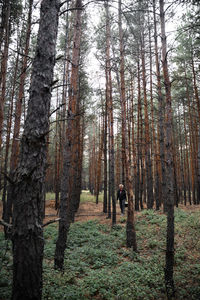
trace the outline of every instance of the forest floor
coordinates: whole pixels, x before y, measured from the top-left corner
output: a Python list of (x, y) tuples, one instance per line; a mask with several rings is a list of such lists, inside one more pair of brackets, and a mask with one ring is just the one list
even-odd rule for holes
[[(100, 202), (97, 204), (93, 202), (83, 202), (82, 204), (81, 202), (78, 211), (75, 216), (75, 222), (83, 222), (91, 220), (97, 220), (101, 224), (105, 224), (110, 225), (112, 219), (108, 219), (106, 213), (103, 213), (103, 204), (104, 203)], [(57, 214), (54, 208), (54, 200), (48, 200), (46, 204), (45, 218), (44, 223), (52, 219), (52, 217), (57, 217)], [(118, 224), (122, 216), (121, 215), (120, 208), (118, 202), (116, 209), (116, 220)], [(125, 214), (126, 216), (126, 212), (125, 210)], [(137, 216), (137, 211), (136, 214)]]
[[(75, 222), (83, 222), (91, 220), (97, 220), (101, 224), (105, 224), (110, 225), (112, 219), (108, 219), (106, 213), (103, 213), (103, 204), (104, 203), (100, 202), (97, 204), (93, 202), (89, 201), (88, 202), (84, 202), (80, 203), (80, 205), (78, 211), (75, 216)], [(57, 212), (54, 207), (55, 205), (55, 201), (53, 200), (47, 200), (46, 202), (46, 206), (44, 223), (45, 223), (53, 219), (53, 218), (57, 218), (58, 216)], [(179, 204), (179, 208), (190, 213), (195, 211), (200, 210), (200, 207), (196, 205), (188, 205), (186, 206), (182, 204)], [(121, 218), (122, 220), (119, 204), (119, 202), (117, 202), (116, 209), (116, 219), (117, 223), (121, 222)], [(137, 220), (137, 216), (140, 215), (141, 211), (137, 212), (136, 210), (135, 212), (135, 217)], [(163, 214), (162, 210), (161, 210), (157, 212), (160, 214)], [(125, 211), (125, 217), (127, 212), (127, 211), (127, 207)], [(145, 208), (145, 203), (144, 206)], [(1, 208), (0, 211), (1, 213)]]
[[(103, 202), (101, 201), (97, 204), (95, 203), (93, 198), (90, 197), (89, 201), (85, 202), (81, 202), (78, 211), (75, 216), (75, 222), (83, 222), (91, 220), (97, 220), (101, 224), (105, 224), (110, 225), (112, 221), (110, 221), (112, 220), (107, 218), (107, 214), (103, 212)], [(46, 200), (45, 216), (44, 223), (45, 223), (51, 220), (58, 218), (58, 213), (55, 209), (55, 200)], [(179, 208), (183, 210), (188, 212), (192, 212), (198, 210), (200, 210), (200, 207), (196, 205), (188, 205), (186, 206), (182, 204), (179, 204)], [(117, 202), (116, 209), (116, 222), (118, 223), (122, 223), (122, 219), (119, 204), (119, 202)], [(2, 218), (3, 207), (2, 202), (1, 200), (0, 202), (0, 218)], [(137, 220), (137, 216), (140, 215), (141, 211), (137, 212), (135, 210), (135, 217)], [(0, 227), (0, 231), (3, 231), (3, 227), (1, 225)], [(157, 212), (161, 214), (163, 213), (161, 210)], [(125, 215), (125, 217), (127, 212), (127, 208), (126, 207)], [(144, 206), (145, 208), (145, 203)]]
[[(122, 217), (120, 213), (119, 203), (117, 203), (117, 224), (112, 227), (112, 220), (107, 218), (107, 214), (103, 213), (102, 196), (97, 206), (94, 197), (85, 192), (82, 196), (80, 206), (75, 218), (75, 222), (71, 226), (68, 234), (67, 247), (65, 251), (64, 269), (62, 273), (54, 269), (54, 256), (58, 230), (58, 223), (54, 223), (44, 228), (44, 237), (45, 241), (43, 267), (43, 300), (127, 300), (166, 300), (166, 295), (164, 279), (167, 216), (161, 211), (145, 209), (135, 213), (135, 219), (138, 253), (133, 252), (132, 249), (126, 247), (126, 215)], [(174, 269), (174, 278), (176, 290), (176, 300), (200, 300), (200, 206), (185, 206), (180, 204), (179, 208), (175, 208), (175, 246)], [(10, 299), (12, 286), (12, 243), (4, 239), (4, 234), (0, 231), (0, 300)], [(46, 200), (46, 216), (44, 223), (58, 217), (54, 207), (54, 200), (51, 194)], [(0, 214), (3, 209), (0, 205)]]

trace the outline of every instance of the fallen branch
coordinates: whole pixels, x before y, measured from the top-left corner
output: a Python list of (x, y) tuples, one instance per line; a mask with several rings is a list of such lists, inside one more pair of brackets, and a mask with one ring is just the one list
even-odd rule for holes
[(46, 223), (41, 226), (44, 227), (52, 223), (59, 221), (61, 218), (59, 218), (51, 220)]

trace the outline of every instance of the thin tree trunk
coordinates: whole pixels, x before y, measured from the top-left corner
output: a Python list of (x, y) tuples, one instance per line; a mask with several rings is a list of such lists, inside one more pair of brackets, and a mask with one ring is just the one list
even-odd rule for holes
[[(24, 55), (23, 58), (21, 71), (18, 96), (16, 103), (15, 110), (15, 115), (13, 135), (11, 150), (10, 165), (10, 169), (9, 176), (12, 180), (13, 175), (18, 163), (19, 151), (19, 143), (20, 125), (21, 121), (22, 107), (24, 95), (24, 88), (27, 71), (28, 58), (30, 39), (31, 31), (32, 9), (33, 4), (33, 0), (29, 0), (29, 8), (27, 24), (26, 38)], [(7, 211), (6, 215), (7, 217), (6, 222), (10, 223), (10, 219), (12, 215), (12, 205), (13, 199), (11, 195), (12, 191), (11, 192), (8, 187), (7, 206)]]
[(157, 24), (155, 8), (155, 0), (153, 0), (153, 4), (154, 24), (154, 34), (155, 50), (156, 66), (157, 86), (158, 94), (159, 114), (159, 150), (161, 165), (161, 176), (160, 180), (162, 188), (160, 191), (160, 197), (163, 204), (164, 210), (166, 213), (166, 207), (165, 203), (166, 203), (165, 199), (166, 193), (166, 188), (165, 167), (165, 159), (164, 128), (164, 116), (165, 106), (163, 96), (162, 94), (161, 81), (160, 66), (159, 61), (158, 46), (157, 35), (158, 37), (157, 28)]
[[(54, 182), (55, 202), (55, 210), (58, 210), (59, 206), (59, 191), (60, 183), (59, 185), (60, 177), (60, 158), (59, 143), (58, 138), (59, 140), (59, 134), (58, 126), (60, 126), (60, 124), (58, 124), (58, 110), (56, 113), (56, 125), (55, 132), (56, 130), (55, 137), (55, 152), (54, 167), (55, 171)], [(57, 91), (57, 107), (59, 106), (58, 95), (58, 88)]]
[[(198, 114), (198, 124), (200, 121), (200, 103), (198, 91), (196, 76), (195, 68), (194, 64), (193, 53), (192, 55), (192, 67), (193, 81), (194, 91), (196, 103)], [(199, 157), (200, 149), (199, 136), (197, 138), (198, 139), (197, 148), (197, 156), (196, 173), (197, 194), (197, 204), (199, 204), (200, 202), (200, 168), (199, 170), (200, 164), (200, 155)], [(199, 131), (198, 130), (198, 135), (199, 135)]]
[[(1, 52), (2, 43), (4, 38), (4, 34), (6, 23), (7, 10), (9, 3), (9, 1), (5, 0), (4, 0), (0, 3), (2, 3), (1, 14), (0, 32), (0, 50)], [(0, 81), (1, 83), (1, 78)]]
[(7, 4), (6, 2), (5, 23), (5, 38), (4, 47), (2, 55), (1, 63), (0, 82), (0, 89), (1, 87), (0, 96), (0, 156), (2, 152), (2, 145), (3, 131), (4, 111), (4, 107), (6, 91), (6, 79), (7, 71), (8, 55), (8, 51), (10, 36), (10, 2), (9, 0)]
[(168, 299), (172, 299), (175, 295), (174, 282), (173, 276), (174, 256), (174, 190), (173, 183), (174, 185), (173, 174), (173, 158), (172, 154), (173, 150), (173, 138), (172, 119), (171, 96), (171, 84), (169, 78), (168, 70), (167, 53), (167, 47), (165, 29), (165, 23), (164, 2), (163, 0), (159, 0), (160, 4), (160, 13), (161, 31), (162, 53), (162, 61), (164, 80), (166, 96), (166, 119), (165, 123), (166, 131), (166, 139), (165, 143), (166, 147), (166, 185), (167, 199), (166, 203), (167, 209), (167, 225), (166, 248), (166, 254), (165, 277), (165, 283), (167, 294)]
[(28, 57), (30, 41), (31, 32), (31, 28), (32, 12), (33, 0), (29, 0), (29, 8), (27, 24), (26, 37), (25, 48), (24, 53), (20, 78), (19, 89), (18, 98), (16, 102), (15, 113), (14, 129), (13, 136), (13, 140), (11, 149), (10, 168), (10, 172), (12, 173), (16, 167), (17, 165), (19, 153), (19, 141), (20, 127), (22, 110), (22, 106), (24, 95), (24, 88), (27, 71)]
[(63, 269), (64, 259), (64, 252), (66, 248), (67, 236), (71, 221), (73, 220), (74, 214), (74, 200), (72, 197), (74, 194), (74, 188), (76, 184), (76, 174), (78, 159), (78, 134), (80, 134), (77, 129), (77, 108), (79, 99), (78, 84), (78, 77), (80, 54), (81, 32), (81, 28), (82, 20), (81, 16), (82, 10), (82, 0), (77, 0), (75, 5), (76, 9), (76, 14), (74, 28), (74, 36), (73, 45), (74, 45), (72, 57), (72, 66), (71, 79), (69, 93), (69, 101), (67, 123), (66, 139), (64, 149), (64, 162), (61, 186), (60, 207), (60, 212), (59, 231), (58, 238), (56, 243), (55, 258), (55, 268)]
[(104, 125), (104, 193), (103, 208), (103, 212), (106, 213), (107, 213), (108, 208), (107, 207), (108, 203), (107, 194), (107, 109), (108, 111), (107, 105), (107, 101), (105, 104)]
[[(133, 77), (131, 73), (131, 122), (132, 128), (131, 132), (132, 142), (131, 147), (132, 145), (132, 157), (133, 167), (134, 181), (133, 185), (135, 186), (135, 204), (137, 201), (138, 205), (138, 210), (139, 208), (139, 185), (137, 181), (137, 165), (136, 150), (136, 146), (135, 129), (134, 111), (134, 92), (133, 81)], [(136, 208), (136, 203), (135, 206)]]
[(154, 157), (154, 165), (155, 169), (154, 174), (155, 174), (154, 179), (154, 192), (156, 204), (156, 210), (159, 210), (160, 202), (160, 187), (161, 189), (159, 178), (159, 171), (158, 154), (156, 138), (155, 126), (154, 113), (153, 93), (153, 80), (152, 75), (153, 77), (152, 68), (152, 55), (151, 36), (151, 30), (150, 21), (148, 18), (149, 28), (149, 45), (150, 65), (150, 90), (151, 110), (151, 125), (152, 129), (153, 147), (152, 154)]
[(126, 180), (126, 184), (128, 200), (128, 211), (127, 216), (126, 233), (126, 237), (127, 247), (132, 247), (133, 251), (137, 251), (136, 234), (135, 230), (134, 217), (133, 194), (132, 180), (131, 178), (130, 165), (128, 159), (129, 156), (128, 151), (128, 145), (126, 129), (126, 108), (125, 89), (124, 66), (124, 49), (123, 40), (122, 23), (121, 18), (122, 14), (121, 5), (121, 0), (119, 0), (118, 4), (119, 20), (119, 28), (120, 50), (120, 95), (122, 115), (122, 134), (124, 142), (124, 145), (121, 146), (124, 147), (123, 153), (124, 153), (125, 168)]
[(137, 171), (137, 175), (135, 183), (135, 210), (138, 211), (139, 211), (139, 203), (142, 203), (142, 199), (140, 202), (140, 198), (141, 192), (140, 194), (141, 185), (140, 176), (141, 170), (140, 166), (141, 150), (141, 138), (140, 133), (141, 133), (140, 129), (140, 125), (141, 105), (141, 96), (140, 77), (140, 71), (139, 60), (138, 63), (138, 95), (137, 114)]
[[(189, 151), (188, 142), (188, 136), (186, 128), (186, 119), (185, 104), (183, 100), (184, 114), (184, 131), (185, 135), (186, 153), (186, 164), (188, 172), (187, 173), (188, 191), (188, 199), (191, 206), (191, 183), (190, 179), (191, 177), (189, 163), (189, 154), (188, 149)], [(185, 79), (186, 87), (187, 101), (189, 105), (189, 111), (190, 109), (190, 98), (188, 85), (186, 73), (186, 66), (184, 66)]]
[[(9, 111), (7, 118), (7, 127), (6, 146), (4, 168), (4, 183), (2, 199), (3, 205), (3, 215), (2, 217), (4, 221), (8, 223), (9, 218), (7, 214), (8, 210), (9, 212), (11, 208), (8, 208), (6, 200), (7, 184), (7, 178), (6, 178), (8, 166), (8, 162), (10, 143), (11, 130), (12, 124), (13, 110), (14, 98), (16, 86), (16, 81), (18, 68), (19, 58), (19, 54), (17, 54), (16, 62), (15, 65), (15, 69), (13, 79), (13, 85), (11, 94), (11, 98), (10, 102)], [(7, 234), (7, 228), (3, 228), (5, 229), (5, 234)]]
[(114, 151), (114, 135), (113, 122), (114, 124), (113, 117), (113, 112), (112, 91), (112, 80), (111, 75), (110, 54), (110, 18), (109, 13), (108, 2), (107, 1), (105, 5), (106, 11), (106, 100), (108, 107), (108, 113), (109, 135), (109, 146), (110, 168), (110, 179), (109, 177), (110, 185), (110, 189), (112, 201), (112, 225), (116, 225), (116, 207), (115, 188), (115, 172), (114, 168), (115, 164)]
[(143, 83), (144, 103), (144, 108), (145, 120), (144, 118), (145, 124), (145, 154), (146, 170), (146, 174), (147, 194), (147, 207), (148, 209), (152, 209), (154, 204), (153, 185), (152, 168), (152, 162), (150, 152), (151, 148), (150, 139), (149, 126), (148, 107), (147, 97), (146, 84), (146, 76), (145, 57), (144, 38), (142, 35), (141, 42), (141, 47), (142, 67), (142, 75)]
[[(102, 161), (103, 147), (104, 135), (104, 131), (103, 128), (99, 138), (99, 149), (98, 153), (97, 170), (97, 183), (96, 200), (96, 204), (98, 204), (98, 199), (100, 190), (101, 178)], [(101, 126), (101, 125), (102, 124), (98, 125)]]

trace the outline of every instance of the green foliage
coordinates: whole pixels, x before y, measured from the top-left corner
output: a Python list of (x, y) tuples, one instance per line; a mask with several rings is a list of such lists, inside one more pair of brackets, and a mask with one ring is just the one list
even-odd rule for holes
[[(60, 272), (54, 269), (54, 255), (58, 226), (57, 224), (52, 224), (45, 228), (44, 233), (45, 242), (43, 271), (43, 299), (57, 299), (76, 300), (99, 299), (120, 299), (124, 300), (128, 299), (135, 300), (166, 299), (164, 281), (166, 222), (166, 216), (158, 212), (151, 210), (144, 210), (138, 214), (136, 223), (138, 248), (139, 253), (134, 253), (132, 249), (126, 248), (126, 228), (123, 223), (112, 227), (104, 224), (99, 224), (97, 220), (82, 223), (78, 222), (71, 225), (68, 237), (67, 248), (65, 252), (64, 272)], [(200, 263), (199, 265), (200, 253), (199, 231), (200, 225), (200, 212), (186, 212), (180, 209), (175, 209), (175, 259), (174, 276), (177, 293), (177, 299), (190, 299), (195, 300), (199, 299), (200, 293), (199, 283), (200, 275)], [(2, 300), (9, 299), (11, 295), (12, 273), (12, 266), (11, 243), (5, 240), (2, 232), (0, 238), (0, 294)]]
[(10, 299), (11, 297), (12, 274), (11, 269), (12, 271), (12, 265), (11, 246), (11, 242), (4, 239), (4, 235), (1, 231), (0, 234), (0, 299)]

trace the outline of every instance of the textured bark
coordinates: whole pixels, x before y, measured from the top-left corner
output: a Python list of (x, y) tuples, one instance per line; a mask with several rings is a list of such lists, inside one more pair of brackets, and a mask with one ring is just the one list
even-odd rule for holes
[(150, 65), (150, 92), (151, 112), (151, 120), (152, 136), (153, 140), (152, 155), (154, 158), (154, 195), (156, 203), (156, 210), (159, 210), (160, 204), (160, 196), (161, 196), (160, 192), (161, 188), (159, 174), (159, 164), (158, 159), (159, 161), (158, 152), (156, 138), (155, 126), (154, 113), (153, 91), (153, 82), (152, 63), (152, 57), (151, 32), (150, 20), (148, 18), (149, 28), (149, 45)]
[(79, 66), (80, 54), (81, 32), (81, 28), (82, 20), (81, 16), (82, 10), (82, 0), (77, 0), (75, 6), (78, 9), (75, 11), (74, 32), (73, 46), (72, 61), (72, 67), (70, 83), (69, 94), (69, 100), (67, 118), (67, 123), (66, 138), (63, 153), (64, 161), (62, 178), (61, 183), (60, 208), (60, 212), (59, 231), (58, 238), (56, 243), (55, 258), (55, 268), (63, 269), (64, 259), (64, 252), (66, 248), (67, 236), (70, 224), (73, 220), (75, 211), (75, 193), (77, 174), (77, 168), (79, 160), (79, 150), (78, 143), (79, 139), (78, 137), (80, 133), (77, 127), (78, 117), (77, 113), (79, 106), (78, 102), (79, 100), (79, 89), (78, 80)]
[[(186, 175), (185, 171), (187, 168), (185, 157), (183, 151), (183, 141), (181, 133), (181, 113), (179, 107), (178, 109), (178, 127), (179, 135), (180, 151), (179, 170), (180, 168), (180, 195), (181, 203), (183, 203), (182, 198), (182, 192), (183, 190), (184, 201), (185, 206), (187, 201), (186, 194)], [(187, 141), (185, 141), (185, 144), (187, 148)], [(184, 129), (185, 131), (185, 126), (186, 125), (184, 124)], [(185, 111), (182, 113), (185, 114)], [(186, 135), (185, 138), (186, 139), (187, 139)], [(184, 120), (185, 119), (185, 116), (184, 116)], [(178, 155), (178, 150), (177, 153)], [(184, 121), (184, 122), (185, 123), (185, 120)]]
[(151, 149), (150, 138), (149, 125), (148, 106), (146, 85), (146, 76), (145, 57), (144, 38), (142, 35), (141, 40), (141, 48), (142, 68), (142, 76), (143, 84), (144, 104), (144, 111), (145, 119), (144, 117), (145, 129), (145, 155), (146, 175), (147, 195), (147, 208), (152, 210), (154, 202), (153, 187), (152, 166), (152, 162), (150, 153)]
[[(19, 153), (19, 141), (20, 127), (21, 121), (22, 107), (24, 95), (24, 87), (25, 83), (28, 59), (31, 30), (32, 10), (33, 0), (29, 0), (29, 10), (27, 24), (26, 39), (25, 44), (24, 57), (23, 55), (22, 67), (20, 71), (20, 79), (18, 96), (15, 107), (15, 112), (14, 117), (15, 115), (13, 134), (12, 144), (11, 148), (10, 167), (9, 177), (12, 178), (13, 176), (14, 170), (16, 169), (18, 161)], [(7, 216), (6, 222), (10, 223), (10, 219), (12, 215), (12, 203), (13, 201), (12, 196), (12, 192), (9, 187), (8, 189), (7, 202), (7, 209), (6, 218)]]
[[(197, 194), (197, 204), (199, 204), (200, 202), (200, 168), (199, 170), (200, 164), (200, 149), (199, 136), (199, 132), (198, 130), (197, 137), (198, 140), (197, 145), (197, 155), (196, 172), (196, 176)], [(198, 90), (197, 84), (196, 73), (194, 64), (193, 53), (192, 56), (192, 65), (193, 83), (194, 90), (196, 105), (198, 113), (198, 124), (200, 121), (200, 102)]]
[(103, 212), (106, 213), (107, 213), (108, 207), (107, 208), (108, 203), (107, 194), (107, 101), (105, 104), (104, 125), (104, 191), (103, 208)]
[[(134, 181), (133, 185), (135, 186), (135, 202), (139, 203), (139, 185), (137, 181), (137, 166), (136, 149), (136, 144), (135, 131), (135, 127), (134, 110), (134, 94), (133, 77), (131, 73), (131, 90), (130, 94), (131, 104), (131, 127), (132, 125), (131, 132), (131, 136), (132, 140), (131, 140), (132, 158), (133, 171), (134, 177)], [(136, 205), (135, 206), (136, 208)]]
[(108, 126), (108, 213), (107, 218), (110, 219), (111, 219), (111, 159), (110, 155), (111, 153), (110, 148), (111, 150), (110, 131), (110, 126)]
[(140, 126), (141, 120), (140, 122), (141, 108), (141, 94), (140, 77), (140, 73), (139, 60), (138, 62), (138, 68), (137, 72), (138, 76), (138, 90), (137, 116), (137, 167), (135, 185), (135, 210), (138, 211), (139, 211), (139, 203), (142, 203), (142, 198), (140, 202), (140, 195), (141, 195), (140, 191), (141, 185), (140, 178), (140, 174), (141, 170), (140, 167), (141, 149), (141, 138), (140, 134), (141, 130), (140, 131)]
[(97, 164), (97, 179), (96, 179), (97, 181), (96, 186), (97, 184), (96, 193), (96, 204), (98, 204), (98, 198), (100, 190), (101, 180), (102, 161), (103, 148), (104, 134), (103, 125), (102, 127), (101, 134), (98, 135), (100, 135), (99, 138), (100, 141), (99, 142), (98, 159)]
[(195, 100), (194, 98), (191, 104), (193, 120), (192, 121), (193, 124), (192, 129), (191, 135), (192, 135), (193, 150), (194, 170), (195, 177), (194, 178), (195, 200), (194, 198), (195, 202), (194, 204), (199, 204), (198, 191), (198, 133), (199, 135), (198, 126), (199, 122), (198, 121), (198, 117), (196, 113)]
[[(2, 199), (3, 205), (3, 220), (7, 223), (9, 223), (9, 211), (11, 211), (11, 207), (8, 207), (8, 203), (6, 201), (7, 184), (7, 180), (6, 176), (8, 167), (8, 160), (10, 144), (10, 140), (12, 123), (12, 119), (14, 102), (14, 98), (16, 86), (17, 73), (19, 60), (19, 54), (17, 54), (16, 62), (15, 65), (15, 69), (13, 79), (13, 83), (10, 102), (9, 108), (9, 112), (7, 116), (7, 127), (6, 146), (5, 152), (4, 167), (4, 182)], [(6, 235), (7, 229), (8, 228), (4, 228)]]
[(46, 164), (47, 144), (46, 142), (49, 129), (49, 114), (51, 95), (51, 85), (53, 81), (53, 70), (55, 62), (55, 54), (58, 20), (58, 16), (60, 5), (59, 1), (53, 0), (43, 0), (41, 6), (39, 30), (35, 56), (32, 69), (32, 77), (30, 89), (30, 95), (27, 116), (25, 123), (23, 136), (22, 137), (20, 150), (19, 163), (14, 175), (14, 183), (12, 187), (12, 195), (15, 200), (13, 207), (13, 233), (12, 237), (13, 245), (13, 284), (12, 299), (15, 300), (41, 299), (42, 293), (42, 271), (43, 249), (44, 245), (42, 225), (42, 209), (44, 193), (44, 184)]
[(5, 12), (5, 36), (4, 41), (5, 39), (4, 46), (4, 47), (1, 60), (1, 64), (0, 81), (0, 89), (1, 87), (0, 94), (0, 155), (2, 150), (2, 148), (1, 150), (2, 144), (3, 129), (4, 111), (4, 107), (6, 91), (6, 75), (7, 71), (8, 55), (8, 50), (10, 35), (10, 20), (9, 22), (10, 14), (10, 1), (9, 1), (4, 5), (6, 5)]
[[(186, 128), (186, 119), (185, 104), (183, 100), (184, 114), (184, 132), (185, 136), (186, 154), (186, 165), (187, 175), (188, 193), (188, 200), (191, 206), (191, 180), (190, 182), (191, 174), (189, 160), (189, 149), (188, 140), (188, 136)], [(185, 80), (186, 87), (187, 101), (189, 105), (189, 111), (190, 109), (190, 97), (188, 85), (186, 73), (186, 66), (184, 66)], [(190, 121), (189, 123), (189, 129), (190, 127)], [(185, 204), (186, 206), (186, 201)]]
[(20, 78), (19, 89), (18, 98), (16, 102), (14, 128), (12, 145), (11, 149), (10, 168), (11, 172), (16, 168), (19, 152), (19, 139), (20, 127), (22, 110), (22, 106), (24, 95), (24, 88), (27, 71), (28, 58), (30, 41), (31, 31), (32, 10), (33, 0), (29, 0), (29, 8), (27, 24), (26, 37), (24, 53), (22, 64), (22, 67), (20, 73)]
[[(175, 141), (174, 130), (172, 127), (173, 132), (172, 135), (173, 133), (172, 140), (172, 151), (173, 163), (173, 167), (174, 183), (174, 204), (175, 204), (177, 208), (178, 206), (179, 201), (178, 188), (178, 177), (177, 172), (178, 168), (177, 165), (177, 161), (176, 148)], [(173, 128), (173, 125), (172, 126)]]
[(190, 147), (189, 145), (190, 151), (190, 156), (191, 174), (191, 178), (192, 200), (193, 204), (196, 204), (196, 157), (197, 159), (196, 152), (195, 144), (194, 127), (195, 129), (194, 118), (195, 112), (192, 111), (192, 100), (189, 94), (187, 78), (186, 77), (187, 96), (188, 107), (189, 115), (189, 135)]
[(200, 130), (199, 128), (198, 135), (198, 146), (197, 161), (197, 165), (198, 163), (197, 168), (197, 204), (199, 204), (200, 202)]
[(1, 14), (0, 32), (0, 51), (1, 49), (2, 43), (3, 41), (5, 28), (6, 22), (7, 9), (9, 2), (10, 1), (4, 0), (0, 3), (2, 3)]
[(118, 123), (117, 124), (117, 131), (116, 142), (117, 146), (116, 153), (116, 160), (115, 167), (116, 171), (115, 188), (118, 189), (118, 186), (121, 181), (120, 176), (121, 159), (120, 141), (120, 136), (119, 132)]
[[(55, 137), (55, 151), (54, 166), (55, 172), (54, 179), (54, 183), (55, 201), (55, 210), (58, 210), (60, 204), (59, 201), (60, 183), (60, 149), (59, 140), (60, 140), (58, 124), (58, 110), (56, 113), (56, 127), (55, 132), (56, 130)], [(58, 88), (57, 90), (57, 108), (59, 104), (58, 101)]]
[(160, 13), (161, 31), (162, 53), (162, 61), (164, 81), (165, 86), (166, 98), (166, 117), (165, 121), (166, 135), (166, 139), (165, 143), (166, 147), (166, 188), (167, 196), (166, 194), (167, 218), (167, 225), (166, 248), (166, 254), (165, 277), (165, 283), (167, 294), (168, 299), (172, 299), (175, 295), (174, 282), (173, 276), (174, 256), (174, 188), (173, 159), (172, 155), (173, 149), (173, 138), (172, 119), (171, 96), (171, 84), (169, 79), (167, 57), (167, 47), (165, 29), (165, 24), (164, 1), (160, 0)]
[(143, 157), (145, 157), (144, 149), (143, 144), (144, 146), (143, 131), (143, 121), (142, 110), (141, 95), (140, 76), (140, 71), (139, 60), (138, 63), (138, 82), (139, 86), (138, 87), (140, 92), (138, 92), (138, 104), (139, 122), (139, 160), (140, 176), (139, 195), (139, 200), (141, 209), (143, 206), (143, 198), (145, 203), (146, 203), (145, 193), (144, 176), (145, 172), (144, 167), (144, 161)]
[(126, 126), (127, 128), (126, 121), (126, 108), (125, 89), (124, 66), (124, 53), (123, 36), (121, 16), (122, 15), (121, 6), (121, 0), (119, 0), (118, 5), (119, 21), (118, 19), (119, 29), (120, 51), (120, 96), (122, 116), (122, 134), (124, 142), (124, 145), (121, 146), (124, 147), (123, 153), (124, 153), (125, 170), (126, 180), (126, 185), (128, 201), (127, 223), (126, 226), (126, 239), (127, 247), (132, 247), (134, 251), (137, 251), (136, 234), (135, 230), (134, 217), (133, 194), (132, 180), (131, 175), (130, 168), (130, 164), (128, 160), (129, 155), (128, 150), (128, 144)]
[(157, 28), (157, 23), (155, 9), (155, 0), (153, 0), (153, 4), (154, 24), (154, 34), (155, 50), (156, 66), (157, 86), (158, 95), (159, 113), (159, 127), (158, 125), (159, 143), (158, 152), (160, 157), (159, 161), (161, 162), (161, 167), (160, 165), (161, 172), (159, 172), (161, 185), (162, 187), (160, 191), (160, 197), (162, 202), (164, 206), (164, 211), (166, 211), (165, 201), (166, 191), (165, 167), (165, 154), (164, 133), (164, 114), (165, 108), (164, 99), (162, 94), (161, 81), (160, 67), (159, 60), (158, 46), (157, 35), (158, 37)]
[(106, 11), (106, 100), (108, 107), (108, 113), (109, 135), (109, 146), (110, 168), (110, 175), (109, 179), (110, 185), (110, 189), (112, 201), (112, 225), (116, 224), (116, 207), (115, 188), (115, 172), (114, 165), (115, 167), (114, 146), (114, 134), (113, 123), (114, 125), (113, 116), (113, 111), (112, 90), (112, 80), (111, 75), (110, 54), (110, 18), (109, 14), (108, 1), (105, 5)]

